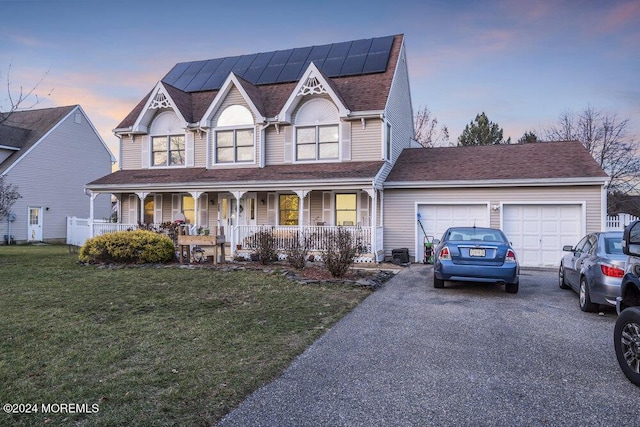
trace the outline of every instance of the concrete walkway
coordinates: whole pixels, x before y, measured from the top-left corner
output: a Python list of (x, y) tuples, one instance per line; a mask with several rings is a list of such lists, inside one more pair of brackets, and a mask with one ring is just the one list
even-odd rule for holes
[(640, 389), (630, 384), (619, 371), (612, 346), (612, 335), (615, 312), (607, 311), (602, 315), (581, 313), (575, 293), (558, 289), (555, 271), (522, 271), (519, 294), (505, 294), (503, 286), (447, 283), (446, 289), (433, 289), (431, 267), (417, 264), (406, 268), (364, 301), (293, 362), (280, 377), (252, 394), (243, 404), (221, 421), (220, 426), (311, 426), (538, 425), (640, 425)]

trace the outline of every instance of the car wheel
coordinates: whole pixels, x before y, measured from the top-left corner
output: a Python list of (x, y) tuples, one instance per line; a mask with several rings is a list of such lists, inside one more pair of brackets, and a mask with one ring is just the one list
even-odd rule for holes
[(570, 287), (565, 281), (564, 272), (564, 268), (562, 264), (561, 264), (559, 268), (558, 277), (559, 287), (562, 289), (570, 289)]
[(595, 312), (599, 306), (591, 302), (589, 294), (589, 289), (585, 278), (583, 276), (580, 281), (579, 296), (579, 301), (581, 310), (585, 312)]
[(619, 315), (614, 327), (614, 346), (617, 359), (622, 370), (626, 377), (634, 384), (640, 386), (640, 307), (631, 307), (626, 309)]
[(434, 288), (444, 288), (444, 280), (436, 278), (435, 273), (434, 274), (433, 284)]
[(514, 294), (518, 293), (519, 287), (519, 283), (507, 283), (505, 286), (505, 291), (508, 293), (510, 293)]

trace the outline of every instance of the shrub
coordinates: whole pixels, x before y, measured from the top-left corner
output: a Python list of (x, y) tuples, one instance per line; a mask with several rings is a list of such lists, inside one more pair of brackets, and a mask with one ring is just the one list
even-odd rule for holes
[(349, 268), (353, 263), (359, 251), (358, 245), (354, 242), (350, 233), (346, 230), (338, 227), (337, 231), (330, 233), (327, 245), (327, 249), (323, 257), (325, 265), (333, 277), (341, 278), (345, 275)]
[(256, 254), (260, 263), (264, 265), (270, 264), (272, 262), (277, 258), (276, 241), (271, 230), (260, 230), (255, 234), (256, 246)]
[(299, 270), (305, 267), (308, 252), (309, 244), (309, 238), (305, 233), (301, 232), (296, 232), (294, 237), (289, 241), (287, 249), (287, 260), (289, 264), (294, 268)]
[(89, 239), (80, 250), (79, 259), (83, 262), (95, 263), (100, 262), (125, 263), (165, 263), (175, 258), (175, 249), (172, 240), (165, 235), (145, 230), (137, 230), (135, 231), (124, 231), (105, 234)]

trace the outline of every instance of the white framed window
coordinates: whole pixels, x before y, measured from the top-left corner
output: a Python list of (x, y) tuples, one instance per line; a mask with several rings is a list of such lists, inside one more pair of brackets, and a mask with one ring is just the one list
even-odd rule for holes
[(185, 139), (184, 135), (169, 135), (167, 136), (154, 136), (151, 138), (152, 144), (152, 166), (181, 166), (185, 165)]
[(335, 194), (335, 214), (336, 224), (340, 226), (353, 226), (357, 225), (357, 196), (354, 192), (353, 194)]
[(388, 121), (386, 124), (385, 131), (386, 129), (385, 136), (385, 159), (387, 160), (391, 160), (391, 152), (392, 148), (391, 143), (392, 140), (391, 135), (392, 130), (391, 125)]
[(295, 117), (294, 148), (295, 161), (340, 160), (340, 134), (338, 109), (332, 102), (324, 98), (313, 98), (302, 105), (298, 110)]
[(166, 111), (157, 115), (152, 122), (150, 130), (150, 150), (151, 166), (155, 167), (170, 166), (186, 166), (186, 156), (185, 135), (184, 130), (177, 115), (172, 111)]
[(216, 125), (214, 147), (214, 163), (246, 163), (255, 161), (255, 147), (254, 122), (252, 114), (246, 107), (239, 105), (233, 105), (228, 107), (222, 112), (217, 121)]
[(337, 123), (336, 125), (331, 125), (300, 127), (296, 127), (296, 160), (302, 161), (309, 160), (330, 160), (339, 158), (339, 131)]

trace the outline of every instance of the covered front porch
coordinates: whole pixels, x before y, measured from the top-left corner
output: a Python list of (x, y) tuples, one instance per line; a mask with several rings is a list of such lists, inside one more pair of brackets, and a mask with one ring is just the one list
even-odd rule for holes
[[(279, 189), (268, 192), (260, 189), (195, 191), (188, 189), (168, 192), (160, 190), (116, 193), (117, 205), (117, 223), (91, 221), (91, 236), (119, 230), (135, 229), (142, 225), (159, 227), (162, 223), (181, 221), (190, 234), (220, 233), (225, 235), (227, 257), (248, 256), (258, 248), (257, 233), (268, 231), (273, 236), (276, 249), (284, 257), (293, 240), (304, 240), (310, 253), (320, 254), (328, 248), (329, 241), (338, 229), (347, 230), (360, 253), (357, 262), (377, 262), (383, 259), (382, 204), (383, 193), (380, 189), (351, 187), (335, 189)], [(92, 193), (92, 203), (99, 193)]]

